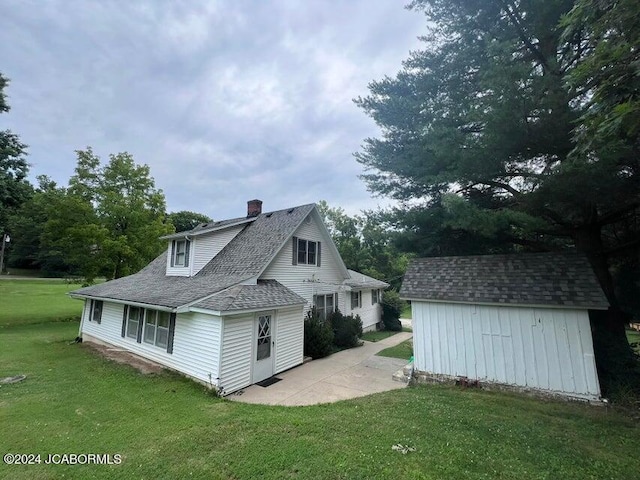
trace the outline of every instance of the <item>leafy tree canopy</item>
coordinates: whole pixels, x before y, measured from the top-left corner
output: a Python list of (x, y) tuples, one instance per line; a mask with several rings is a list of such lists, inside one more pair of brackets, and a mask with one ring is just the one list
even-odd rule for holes
[(188, 231), (194, 228), (201, 223), (208, 223), (212, 221), (212, 219), (206, 215), (190, 211), (179, 211), (170, 213), (167, 216), (167, 222), (174, 226), (176, 232)]
[(363, 212), (363, 215), (349, 216), (341, 207), (331, 208), (326, 201), (322, 200), (318, 204), (318, 209), (347, 268), (354, 270), (387, 282), (395, 289), (399, 289), (402, 276), (407, 267), (410, 255), (400, 252), (395, 246), (393, 233), (385, 216), (374, 212)]
[[(482, 239), (483, 251), (564, 248), (573, 246), (588, 256), (612, 305), (618, 305), (610, 271), (615, 255), (638, 255), (639, 178), (637, 112), (637, 73), (631, 82), (618, 86), (620, 79), (630, 79), (637, 65), (638, 7), (630, 2), (583, 1), (576, 5), (570, 0), (535, 0), (524, 2), (497, 0), (415, 0), (410, 7), (425, 12), (429, 27), (422, 50), (413, 52), (395, 78), (385, 78), (370, 85), (370, 95), (355, 102), (381, 126), (381, 138), (368, 138), (355, 158), (367, 168), (364, 178), (372, 192), (396, 198), (406, 206), (397, 210), (397, 223), (408, 229), (437, 224), (433, 240), (446, 241), (448, 232), (460, 232), (459, 255), (477, 251), (480, 245), (472, 239)], [(436, 253), (432, 245), (422, 245), (427, 252)], [(624, 28), (627, 33), (620, 38), (615, 35)], [(604, 68), (609, 62), (621, 68)]]
[(68, 193), (75, 200), (93, 207), (99, 224), (89, 234), (86, 229), (71, 235), (76, 238), (87, 235), (97, 239), (102, 235), (103, 229), (106, 233), (102, 241), (91, 246), (95, 255), (102, 257), (101, 273), (108, 278), (118, 278), (138, 271), (161, 252), (166, 245), (158, 237), (173, 231), (173, 225), (165, 223), (165, 199), (162, 191), (156, 188), (148, 166), (136, 164), (132, 156), (126, 152), (110, 155), (108, 164), (102, 166), (100, 159), (89, 146), (85, 151), (77, 151), (78, 160), (74, 175), (70, 179)]
[[(26, 158), (26, 145), (21, 142), (18, 136), (9, 130), (0, 131), (0, 234), (6, 233), (8, 218), (22, 203), (28, 199), (32, 192), (32, 188), (26, 178), (29, 170)], [(4, 91), (10, 81), (0, 73), (0, 114), (10, 110)]]

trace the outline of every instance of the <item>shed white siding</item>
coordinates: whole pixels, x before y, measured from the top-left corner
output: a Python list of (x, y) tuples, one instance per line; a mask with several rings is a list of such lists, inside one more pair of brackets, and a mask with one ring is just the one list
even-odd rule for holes
[(254, 316), (250, 314), (243, 316), (235, 316), (223, 317), (223, 332), (220, 377), (220, 385), (226, 395), (251, 384), (252, 355), (253, 337)]
[(587, 310), (461, 304), (418, 301), (414, 300), (412, 304), (415, 370), (454, 377), (464, 376), (468, 378), (560, 393), (571, 396), (596, 399), (600, 394), (588, 314)]
[(361, 307), (351, 309), (351, 295), (348, 291), (345, 296), (346, 300), (344, 309), (340, 310), (347, 315), (351, 314), (360, 316), (362, 321), (364, 331), (375, 329), (376, 324), (381, 321), (381, 303), (372, 304), (372, 290), (368, 290), (361, 290), (362, 294), (362, 303)]
[(176, 319), (173, 354), (168, 354), (165, 349), (144, 343), (137, 343), (135, 339), (127, 337), (121, 337), (124, 305), (105, 301), (103, 305), (101, 324), (89, 321), (89, 308), (85, 307), (83, 311), (82, 328), (82, 334), (112, 345), (123, 348), (136, 354), (187, 375), (205, 383), (214, 382), (219, 375), (219, 368), (221, 328), (221, 318), (216, 316), (194, 313), (178, 314)]
[(321, 266), (292, 264), (292, 239), (288, 241), (261, 275), (260, 279), (274, 279), (301, 296), (307, 300), (303, 314), (307, 312), (312, 304), (314, 295), (334, 293), (339, 292), (339, 304), (342, 311), (346, 293), (341, 287), (344, 277), (339, 266), (339, 260), (335, 258), (324, 236), (315, 221), (314, 216), (310, 214), (302, 223), (293, 235), (301, 239), (321, 242)]
[(296, 308), (278, 311), (276, 316), (275, 341), (275, 373), (279, 373), (302, 363), (303, 359), (304, 335), (304, 323), (301, 306)]

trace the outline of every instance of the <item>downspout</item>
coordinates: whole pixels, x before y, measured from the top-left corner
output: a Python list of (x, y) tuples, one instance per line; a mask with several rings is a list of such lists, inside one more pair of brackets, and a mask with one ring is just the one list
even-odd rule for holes
[(81, 319), (79, 327), (78, 334), (74, 342), (75, 343), (81, 343), (82, 341), (82, 331), (86, 312), (87, 306), (87, 299), (85, 298), (82, 312), (81, 317)]

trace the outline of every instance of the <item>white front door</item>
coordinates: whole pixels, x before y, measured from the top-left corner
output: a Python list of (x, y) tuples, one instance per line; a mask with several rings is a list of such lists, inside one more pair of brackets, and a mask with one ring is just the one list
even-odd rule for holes
[(274, 345), (273, 338), (273, 316), (270, 314), (260, 314), (256, 317), (254, 330), (255, 334), (254, 339), (254, 346), (253, 353), (254, 357), (253, 372), (253, 383), (259, 382), (273, 376), (274, 371), (273, 350)]

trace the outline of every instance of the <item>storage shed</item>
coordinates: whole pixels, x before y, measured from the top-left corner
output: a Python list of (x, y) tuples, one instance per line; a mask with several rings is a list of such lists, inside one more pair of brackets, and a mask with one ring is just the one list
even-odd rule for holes
[(408, 267), (400, 293), (403, 299), (411, 301), (413, 322), (415, 371), (430, 376), (450, 378), (465, 377), (485, 383), (495, 383), (585, 399), (598, 399), (600, 395), (588, 311), (608, 309), (608, 303), (586, 257), (570, 253), (536, 253), (530, 254), (427, 258), (414, 259)]

